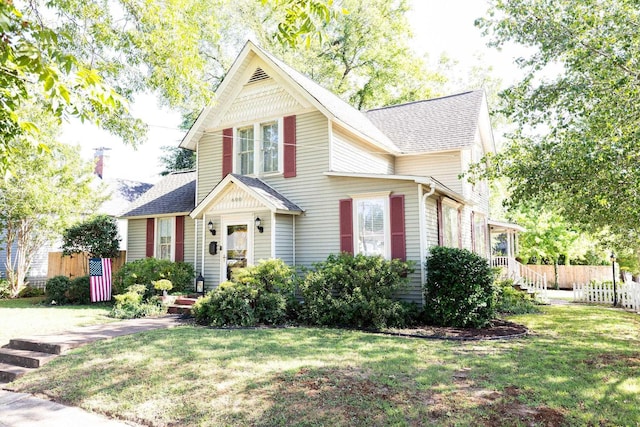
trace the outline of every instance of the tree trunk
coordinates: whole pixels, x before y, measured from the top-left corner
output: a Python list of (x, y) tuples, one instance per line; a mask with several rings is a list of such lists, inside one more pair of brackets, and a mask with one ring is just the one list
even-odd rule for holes
[(555, 259), (554, 260), (554, 289), (559, 289), (559, 285), (558, 283), (559, 279), (558, 266), (558, 262), (557, 258)]

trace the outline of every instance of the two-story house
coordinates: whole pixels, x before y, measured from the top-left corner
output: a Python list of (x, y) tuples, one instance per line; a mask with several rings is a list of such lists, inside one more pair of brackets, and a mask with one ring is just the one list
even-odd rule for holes
[(280, 258), (290, 265), (308, 266), (342, 251), (413, 260), (418, 264), (404, 298), (420, 303), (424, 274), (423, 263), (431, 246), (440, 245), (466, 248), (488, 257), (488, 189), (485, 183), (473, 185), (458, 177), (473, 162), (495, 149), (484, 92), (473, 91), (450, 96), (361, 112), (252, 43), (248, 41), (219, 87), (213, 104), (204, 109), (179, 146), (198, 152), (196, 171), (171, 174), (136, 201), (124, 216), (129, 220), (128, 261), (152, 256), (190, 262), (204, 277), (209, 289), (228, 279), (235, 268), (256, 263), (261, 259)]

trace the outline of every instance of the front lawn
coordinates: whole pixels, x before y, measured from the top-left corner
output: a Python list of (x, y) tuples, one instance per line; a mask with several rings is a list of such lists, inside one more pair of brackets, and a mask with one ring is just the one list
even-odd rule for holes
[(103, 304), (72, 306), (52, 306), (42, 305), (43, 297), (36, 297), (32, 298), (8, 299), (0, 300), (0, 346), (7, 344), (11, 338), (20, 338), (40, 334), (51, 334), (68, 330), (74, 327), (108, 322), (116, 320), (106, 317), (111, 307)]
[(233, 425), (285, 426), (332, 425), (637, 425), (640, 415), (640, 316), (606, 308), (573, 305), (544, 308), (544, 314), (518, 316), (509, 319), (527, 325), (534, 333), (527, 338), (505, 341), (456, 342), (404, 338), (342, 330), (309, 328), (220, 330), (188, 326), (108, 340), (78, 349), (11, 384), (18, 391), (44, 394), (56, 400), (126, 420), (154, 426)]

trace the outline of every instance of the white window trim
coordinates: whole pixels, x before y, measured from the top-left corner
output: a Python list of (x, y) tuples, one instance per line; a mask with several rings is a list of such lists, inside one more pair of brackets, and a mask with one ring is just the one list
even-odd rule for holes
[(357, 202), (365, 200), (383, 200), (383, 214), (384, 252), (383, 257), (389, 261), (391, 258), (390, 222), (390, 205), (389, 200), (390, 192), (386, 192), (363, 193), (350, 196), (353, 201), (352, 215), (353, 231), (353, 244), (354, 254), (360, 253), (359, 248), (358, 206)]
[(159, 254), (160, 236), (160, 229), (159, 224), (160, 220), (169, 220), (174, 219), (171, 222), (171, 252), (170, 261), (175, 261), (175, 255), (176, 233), (176, 217), (156, 217), (154, 227), (155, 232), (154, 239), (154, 258), (158, 258)]
[[(232, 169), (235, 173), (240, 174), (238, 158), (239, 153), (238, 146), (238, 131), (245, 128), (252, 127), (254, 131), (253, 172), (246, 175), (249, 176), (273, 176), (282, 175), (284, 172), (284, 126), (283, 117), (270, 118), (272, 119), (261, 120), (258, 122), (252, 122), (240, 125), (233, 128), (233, 164)], [(275, 171), (263, 172), (262, 153), (262, 126), (272, 123), (277, 123), (278, 129), (278, 169)]]

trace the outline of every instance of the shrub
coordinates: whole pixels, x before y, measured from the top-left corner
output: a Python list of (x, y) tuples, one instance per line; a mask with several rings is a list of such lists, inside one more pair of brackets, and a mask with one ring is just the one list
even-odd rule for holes
[(175, 262), (153, 258), (145, 258), (124, 264), (113, 276), (113, 290), (114, 294), (122, 294), (131, 286), (135, 284), (141, 284), (146, 286), (145, 298), (149, 298), (155, 294), (153, 282), (163, 279), (170, 280), (173, 286), (173, 290), (177, 292), (190, 291), (193, 289), (193, 282), (195, 275), (193, 267), (189, 264), (184, 262)]
[(127, 319), (144, 317), (163, 314), (165, 309), (162, 305), (155, 301), (144, 301), (144, 295), (147, 291), (146, 285), (131, 285), (124, 293), (114, 296), (115, 304), (109, 314), (110, 317), (121, 319)]
[(484, 327), (495, 315), (495, 300), (494, 273), (485, 259), (467, 250), (463, 249), (440, 247), (433, 247), (430, 255), (427, 259), (427, 282), (424, 289), (425, 303), (425, 314), (427, 322), (435, 325), (461, 327)]
[(0, 279), (0, 299), (4, 299), (12, 297), (11, 296), (11, 288), (9, 283), (8, 280), (4, 279)]
[(396, 326), (405, 326), (412, 321), (411, 313), (415, 313), (410, 304), (401, 302), (394, 299), (397, 292), (406, 286), (408, 273), (413, 271), (413, 264), (396, 260), (389, 261), (377, 256), (352, 255), (344, 253), (339, 255), (330, 255), (326, 261), (315, 264), (313, 270), (308, 272), (301, 284), (300, 291), (304, 301), (301, 308), (302, 319), (310, 324), (329, 326), (343, 326), (365, 328), (380, 328)]
[(252, 326), (258, 324), (282, 324), (288, 319), (288, 315), (296, 313), (297, 302), (294, 295), (296, 280), (295, 271), (281, 260), (277, 259), (261, 261), (256, 265), (241, 269), (234, 273), (234, 282), (225, 282), (197, 302), (193, 310), (198, 323), (215, 326)]
[(80, 276), (70, 281), (68, 289), (65, 295), (68, 303), (73, 304), (90, 304), (90, 276)]
[(45, 300), (47, 303), (51, 303), (54, 301), (58, 304), (64, 305), (68, 303), (67, 295), (66, 295), (70, 285), (70, 279), (65, 276), (55, 276), (47, 280), (45, 290)]
[(519, 315), (517, 314), (539, 313), (540, 309), (534, 299), (528, 294), (518, 290), (513, 287), (513, 280), (508, 280), (498, 281), (497, 288), (497, 295), (496, 310), (498, 313)]
[(26, 298), (43, 296), (44, 294), (44, 289), (40, 288), (35, 288), (28, 285), (26, 286), (25, 286), (19, 291), (18, 296), (20, 298)]
[(171, 281), (167, 279), (161, 279), (156, 281), (152, 282), (154, 289), (160, 291), (167, 291), (172, 290), (173, 286)]

